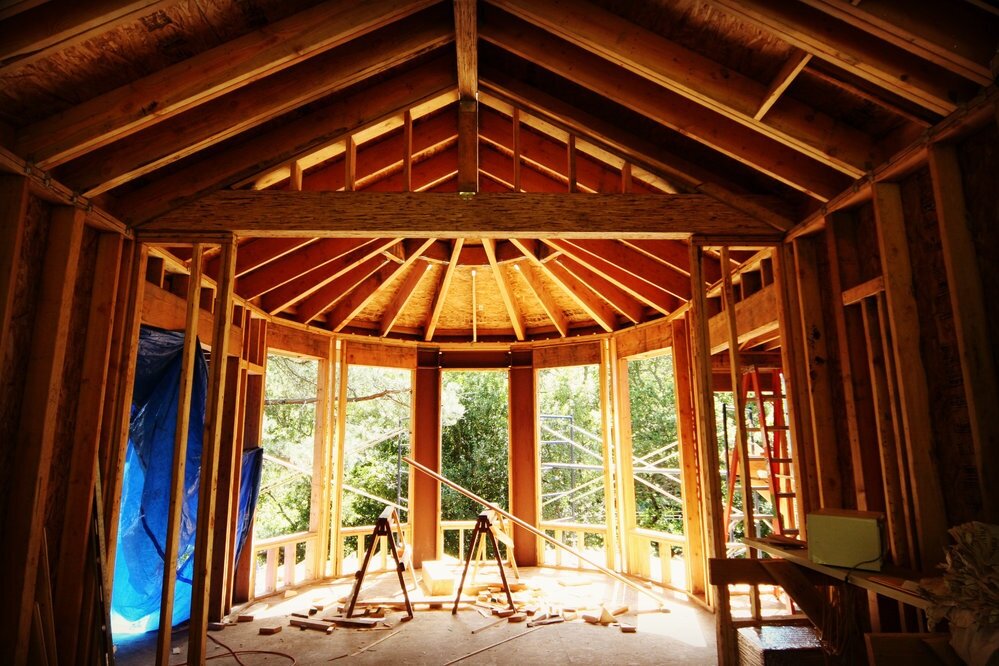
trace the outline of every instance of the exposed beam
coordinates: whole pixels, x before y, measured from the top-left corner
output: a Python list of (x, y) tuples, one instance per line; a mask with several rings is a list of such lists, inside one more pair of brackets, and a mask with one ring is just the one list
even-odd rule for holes
[(162, 69), (142, 79), (103, 94), (27, 127), (18, 134), (16, 152), (47, 168), (163, 120), (181, 111), (205, 102), (413, 13), (431, 4), (431, 0), (389, 0), (375, 4), (354, 2), (350, 0), (333, 0), (295, 14), (272, 25), (227, 42), (193, 57)]
[(850, 180), (845, 174), (768, 136), (759, 133), (735, 120), (591, 53), (520, 21), (503, 15), (490, 17), (480, 28), (481, 38), (651, 119), (667, 127), (823, 201), (838, 194)]
[(109, 32), (119, 26), (177, 3), (177, 0), (93, 0), (89, 2), (48, 2), (0, 22), (0, 74), (44, 59), (60, 50), (64, 50), (81, 43), (101, 33)]
[(88, 153), (56, 169), (54, 174), (69, 187), (88, 196), (94, 196), (231, 137), (324, 96), (346, 88), (398, 65), (420, 54), (451, 41), (450, 33), (437, 14), (421, 15), (399, 27), (392, 26), (370, 34), (176, 115), (126, 138)]
[[(568, 322), (563, 311), (553, 299), (547, 287), (542, 283), (540, 263), (533, 263), (529, 262), (520, 262), (512, 264), (512, 268), (522, 276), (529, 289), (535, 296), (555, 328), (563, 338), (568, 334)], [(519, 241), (514, 240), (513, 243), (519, 247), (526, 256), (530, 256), (527, 247), (521, 247)]]
[[(272, 262), (313, 242), (313, 238), (282, 238), (280, 239), (249, 239), (239, 244), (236, 262), (235, 273), (237, 278), (241, 277), (256, 269)], [(215, 256), (205, 262), (204, 274), (209, 275), (216, 275), (218, 272), (220, 257)]]
[(848, 3), (837, 0), (804, 0), (805, 3), (825, 13), (983, 86), (989, 85), (994, 80), (988, 64), (995, 54), (996, 36), (999, 32), (999, 16), (976, 10), (971, 3), (910, 2), (901, 4), (890, 0), (866, 0), (862, 3)]
[(584, 137), (623, 159), (671, 181), (711, 196), (754, 218), (765, 222), (776, 229), (785, 231), (795, 226), (792, 220), (740, 194), (738, 185), (728, 181), (678, 155), (673, 154), (608, 122), (603, 121), (580, 109), (572, 106), (552, 95), (502, 74), (490, 72), (487, 79), (483, 77), (479, 82), (515, 106), (521, 106), (558, 127)]
[(511, 322), (517, 340), (522, 342), (525, 338), (525, 326), (523, 316), (516, 300), (513, 295), (512, 287), (506, 275), (497, 260), (495, 240), (487, 238), (482, 240), (484, 250), (496, 281), (497, 287)]
[(666, 316), (680, 306), (680, 301), (657, 285), (641, 280), (622, 268), (604, 258), (561, 240), (550, 239), (545, 242), (569, 256), (579, 263), (602, 276), (630, 295)]
[(427, 247), (433, 243), (435, 239), (426, 239), (417, 251), (412, 254), (401, 264), (389, 263), (370, 276), (337, 303), (332, 311), (328, 313), (326, 322), (328, 327), (335, 332), (339, 332), (353, 319), (364, 310), (382, 288), (409, 269)]
[(710, 5), (771, 33), (795, 46), (832, 63), (941, 115), (947, 115), (956, 108), (956, 99), (969, 98), (977, 86), (912, 54), (849, 25), (831, 19), (828, 15), (802, 3), (775, 3), (764, 0), (707, 0)]
[(290, 161), (302, 155), (343, 140), (349, 135), (388, 119), (396, 118), (406, 110), (440, 95), (453, 87), (455, 77), (452, 64), (445, 58), (439, 58), (367, 88), (339, 98), (326, 107), (228, 148), (209, 158), (203, 159), (118, 198), (115, 207), (127, 212), (126, 216), (131, 223), (141, 223), (178, 205)]
[(419, 193), (366, 193), (262, 191), (219, 191), (177, 209), (144, 226), (141, 231), (161, 238), (174, 233), (181, 237), (230, 232), (250, 236), (393, 236), (455, 238), (473, 235), (490, 238), (539, 238), (565, 236), (580, 238), (660, 238), (685, 239), (691, 234), (706, 237), (738, 237), (763, 244), (780, 238), (776, 231), (705, 195), (644, 195), (598, 194), (576, 197), (542, 194), (500, 194), (484, 193), (466, 199), (458, 195)]
[(464, 242), (464, 238), (456, 238), (453, 243), (450, 257), (441, 274), (438, 286), (433, 299), (425, 326), (424, 339), (428, 341), (432, 340), (449, 290)]
[(787, 100), (780, 108), (774, 109), (764, 124), (754, 116), (768, 93), (767, 87), (756, 81), (614, 14), (582, 0), (490, 0), (494, 4), (603, 58), (759, 132), (856, 178), (881, 161), (874, 156), (874, 143), (871, 137), (850, 128), (821, 112), (795, 100)]
[(399, 316), (409, 302), (413, 294), (420, 283), (424, 275), (432, 269), (432, 263), (425, 261), (416, 263), (400, 284), (392, 300), (383, 312), (380, 325), (380, 335), (384, 338), (391, 330)]
[(454, 30), (457, 59), (457, 71), (459, 96), (461, 100), (474, 100), (478, 89), (477, 24), (476, 0), (453, 0), (454, 16)]
[(375, 257), (382, 256), (384, 251), (396, 243), (399, 239), (391, 238), (378, 240), (364, 244), (339, 256), (333, 261), (326, 262), (316, 268), (301, 274), (277, 288), (265, 294), (261, 299), (262, 309), (272, 314), (285, 310), (293, 304), (309, 297), (315, 293), (320, 292), (332, 302), (337, 295), (336, 289), (343, 287), (344, 281), (336, 282), (339, 278), (363, 262)]
[(307, 324), (348, 296), (351, 292), (362, 284), (370, 277), (386, 266), (393, 263), (380, 254), (372, 256), (342, 272), (333, 280), (328, 283), (298, 304), (294, 318), (299, 322)]
[(800, 49), (795, 48), (771, 82), (762, 100), (753, 116), (755, 120), (761, 120), (778, 100), (808, 63), (812, 55)]
[(358, 238), (327, 238), (318, 241), (286, 255), (238, 279), (235, 290), (242, 298), (253, 299), (278, 287), (311, 270), (332, 262), (351, 251), (370, 243), (370, 239)]
[[(673, 241), (638, 239), (622, 241), (625, 245), (632, 247), (650, 256), (659, 261), (669, 265), (679, 272), (689, 275), (690, 271), (689, 263), (689, 249), (682, 243), (678, 241)], [(703, 255), (702, 260), (704, 277), (708, 286), (722, 279), (720, 262), (715, 256)]]

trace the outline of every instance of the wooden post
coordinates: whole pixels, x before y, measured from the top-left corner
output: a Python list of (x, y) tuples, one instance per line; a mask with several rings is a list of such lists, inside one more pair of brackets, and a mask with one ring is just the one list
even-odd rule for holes
[(679, 439), (679, 462), (682, 478), (683, 520), (685, 539), (684, 553), (687, 573), (687, 590), (702, 599), (706, 597), (705, 578), (704, 536), (701, 519), (700, 502), (701, 495), (698, 474), (698, 448), (696, 438), (696, 423), (691, 372), (690, 353), (686, 322), (683, 318), (671, 321), (672, 354), (677, 404), (677, 423)]
[[(63, 530), (56, 564), (55, 621), (60, 628), (58, 650), (63, 663), (70, 663), (75, 659), (80, 615), (82, 611), (83, 586), (90, 542), (95, 477), (101, 421), (104, 416), (105, 390), (116, 296), (118, 292), (118, 274), (121, 264), (122, 237), (115, 233), (106, 233), (99, 236), (84, 346), (83, 367), (79, 385), (75, 431), (63, 523), (77, 528)], [(105, 572), (105, 583), (110, 581), (109, 572)]]
[(567, 169), (568, 193), (578, 193), (577, 172), (577, 163), (576, 158), (577, 154), (576, 147), (576, 139), (575, 135), (570, 133), (567, 140)]
[[(338, 381), (336, 394), (335, 459), (333, 466), (334, 485), (332, 495), (333, 501), (332, 514), (334, 519), (332, 527), (331, 548), (334, 553), (332, 559), (334, 575), (342, 575), (341, 562), (343, 555), (340, 544), (340, 529), (343, 491), (346, 426), (347, 393), (349, 370), (346, 353), (348, 342), (339, 338), (336, 342), (336, 361), (339, 367)], [(412, 515), (411, 511), (407, 521), (412, 525)]]
[(799, 238), (794, 241), (802, 331), (809, 392), (809, 402), (814, 442), (814, 455), (820, 499), (820, 506), (824, 508), (843, 508), (843, 492), (838, 452), (839, 451), (828, 341), (828, 329), (824, 318), (818, 266), (814, 239)]
[(166, 538), (159, 624), (157, 639), (157, 666), (168, 666), (171, 653), (172, 623), (180, 525), (185, 477), (187, 445), (195, 363), (195, 354), (198, 330), (201, 272), (202, 268), (202, 244), (194, 244), (187, 294), (184, 340), (178, 396), (178, 406), (173, 455)]
[(6, 174), (0, 176), (0, 355), (6, 349), (10, 322), (12, 314), (11, 309), (15, 292), (18, 266), (20, 259), (29, 194), (28, 179), (22, 176)]
[[(417, 366), (415, 373), (413, 422), (414, 438), (413, 456), (416, 461), (433, 470), (440, 471), (441, 458), (440, 405), (441, 375), (438, 358), (438, 347), (422, 347), (417, 349)], [(440, 512), (441, 492), (439, 482), (425, 475), (416, 475), (412, 484), (413, 492), (409, 522), (412, 530), (414, 567), (419, 568), (424, 559), (431, 560), (437, 558), (440, 527)]]
[(637, 512), (633, 471), (633, 445), (632, 438), (628, 359), (618, 357), (616, 338), (610, 338), (612, 372), (612, 381), (615, 419), (614, 423), (617, 478), (617, 496), (619, 532), (623, 555), (622, 568), (634, 575), (649, 577), (650, 557), (649, 541), (636, 539), (633, 535), (637, 525)]
[[(618, 546), (617, 529), (618, 525), (615, 498), (615, 457), (613, 395), (612, 365), (614, 361), (609, 349), (609, 341), (605, 339), (600, 344), (600, 360), (599, 369), (602, 453), (604, 473), (605, 535), (605, 548), (608, 566), (613, 569), (619, 568), (617, 561), (620, 552)], [(583, 549), (582, 542), (579, 549)]]
[(118, 367), (117, 393), (106, 442), (107, 453), (106, 466), (102, 471), (104, 482), (104, 511), (107, 555), (106, 564), (108, 572), (114, 571), (125, 455), (127, 449), (138, 345), (148, 250), (144, 244), (136, 242), (132, 246), (132, 255), (127, 281), (127, 300), (121, 304), (122, 310), (121, 315), (122, 321)]
[[(528, 349), (516, 349), (511, 352), (512, 360), (509, 376), (510, 468), (510, 505), (511, 513), (532, 526), (538, 527), (540, 523), (538, 452), (535, 373), (532, 350)], [(541, 544), (535, 535), (514, 524), (515, 560), (522, 566), (537, 566), (540, 561), (539, 551)]]
[(478, 102), (473, 98), (464, 98), (459, 101), (458, 124), (458, 191), (465, 193), (478, 193)]
[(806, 365), (802, 350), (804, 339), (801, 327), (801, 319), (792, 245), (782, 244), (773, 251), (772, 258), (779, 313), (778, 317), (781, 345), (781, 355), (786, 394), (785, 404), (788, 410), (793, 473), (796, 487), (798, 515), (797, 522), (800, 538), (807, 539), (805, 518), (810, 510), (820, 506), (814, 451), (814, 439), (811, 429), (810, 411), (808, 405)]
[(310, 523), (309, 530), (317, 534), (316, 546), (313, 553), (307, 553), (306, 566), (306, 579), (324, 578), (329, 554), (331, 483), (331, 466), (332, 444), (335, 426), (335, 392), (336, 342), (331, 336), (327, 346), (326, 357), (320, 361), (317, 389), (316, 429), (315, 433), (313, 491), (311, 499)]
[(346, 137), (345, 143), (344, 166), (345, 170), (344, 179), (344, 191), (349, 192), (354, 192), (356, 176), (356, 143), (353, 135)]
[[(709, 558), (723, 558), (726, 554), (724, 530), (720, 523), (721, 502), (720, 469), (715, 420), (713, 390), (710, 363), (710, 340), (708, 324), (706, 295), (702, 261), (703, 250), (698, 244), (690, 243), (690, 262), (692, 293), (689, 312), (691, 319), (690, 331), (692, 355), (692, 374), (694, 381), (694, 402), (697, 428), (698, 458), (701, 464), (700, 471), (702, 525), (704, 530), (706, 549)], [(714, 593), (708, 588), (707, 600), (709, 605), (714, 605)]]
[[(736, 423), (736, 449), (739, 456), (742, 492), (745, 536), (749, 538), (755, 538), (757, 533), (754, 517), (755, 511), (755, 503), (753, 493), (753, 476), (751, 472), (748, 445), (748, 431), (746, 425), (746, 409), (745, 398), (742, 388), (742, 378), (734, 295), (731, 273), (728, 247), (722, 247), (720, 256), (723, 276), (723, 291), (725, 315), (728, 337), (728, 349), (730, 376)], [(750, 586), (751, 613), (754, 619), (760, 618), (760, 603), (758, 586)], [(750, 559), (757, 559), (757, 551), (747, 547), (747, 554)], [(774, 513), (779, 512), (779, 502), (776, 495), (773, 499)], [(758, 417), (762, 426), (766, 416), (761, 413)], [(728, 533), (729, 525), (722, 525), (723, 529)], [(729, 488), (735, 487), (729, 478)]]
[(996, 459), (999, 443), (999, 383), (996, 363), (991, 346), (985, 299), (975, 242), (969, 229), (960, 167), (956, 148), (949, 144), (936, 144), (930, 147), (929, 160), (938, 220), (960, 358), (983, 503), (983, 520), (992, 523), (999, 522), (999, 463)]
[(890, 328), (894, 345), (897, 380), (911, 479), (911, 487), (919, 545), (918, 567), (928, 574), (943, 557), (947, 525), (942, 492), (936, 470), (930, 410), (930, 400), (925, 368), (921, 357), (918, 312), (913, 289), (912, 273), (899, 185), (892, 183), (875, 183), (873, 189), (875, 214)]
[(520, 109), (514, 108), (512, 114), (512, 126), (513, 136), (512, 140), (513, 152), (513, 166), (514, 192), (521, 192), (521, 137), (520, 132), (521, 128), (520, 115)]
[[(236, 245), (235, 238), (221, 244), (221, 253), (210, 365), (209, 371), (199, 489), (197, 535), (195, 544), (191, 612), (188, 643), (188, 663), (203, 663), (206, 653), (209, 591), (212, 585), (212, 555), (214, 544), (220, 444), (223, 422), (223, 407), (230, 332), (234, 304), (233, 291), (235, 279)], [(228, 529), (228, 523), (223, 523), (223, 529)], [(215, 584), (224, 584), (221, 580)]]
[(413, 123), (412, 112), (407, 109), (404, 113), (403, 148), (403, 188), (405, 192), (412, 192), (412, 168), (413, 146)]
[(52, 210), (31, 344), (28, 359), (19, 424), (12, 444), (11, 467), (16, 473), (11, 474), (6, 492), (6, 509), (3, 527), (4, 547), (0, 549), (0, 576), (6, 600), (0, 607), (0, 662), (22, 666), (27, 660), (45, 516), (51, 460), (56, 434), (63, 369), (86, 212), (75, 208), (57, 207)]

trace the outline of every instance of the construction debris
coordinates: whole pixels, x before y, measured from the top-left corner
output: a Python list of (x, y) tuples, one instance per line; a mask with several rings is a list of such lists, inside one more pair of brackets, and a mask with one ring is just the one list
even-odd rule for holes
[(283, 627), (280, 625), (275, 626), (265, 627), (260, 627), (258, 633), (260, 635), (273, 635), (281, 632)]
[(236, 617), (237, 623), (243, 623), (250, 622), (254, 621), (254, 616), (251, 614), (241, 614)]
[(221, 631), (225, 629), (228, 624), (223, 622), (209, 622), (206, 628), (210, 631)]
[(624, 623), (620, 623), (620, 629), (622, 633), (636, 633), (638, 628), (633, 625), (628, 624)]
[(334, 630), (334, 625), (325, 620), (302, 619), (297, 617), (290, 617), (290, 626), (295, 626), (301, 628), (302, 630), (309, 629), (322, 631), (328, 634)]

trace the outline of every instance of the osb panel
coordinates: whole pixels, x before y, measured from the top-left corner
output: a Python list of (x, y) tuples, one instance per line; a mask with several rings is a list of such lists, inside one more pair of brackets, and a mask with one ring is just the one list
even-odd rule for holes
[(451, 283), (444, 302), (444, 307), (437, 324), (438, 328), (445, 329), (459, 329), (471, 332), (472, 324), (472, 292), (471, 267), (455, 267)]
[(79, 388), (82, 374), (89, 309), (96, 263), (98, 233), (87, 226), (84, 231), (77, 279), (74, 291), (64, 372), (59, 402), (59, 417), (53, 454), (53, 463), (50, 470), (49, 489), (46, 511), (46, 524), (50, 553), (59, 553), (64, 514), (75, 435)]
[(982, 506), (959, 353), (943, 257), (930, 175), (926, 167), (904, 180), (901, 190), (911, 264), (913, 268), (913, 283), (920, 323), (920, 347), (927, 377), (935, 451), (934, 458), (944, 495), (948, 524), (962, 523), (979, 517)]
[(636, 2), (632, 0), (595, 0), (596, 4), (660, 35), (760, 82), (768, 82), (778, 71), (791, 52), (789, 45), (765, 31), (756, 28), (700, 2), (685, 0), (666, 2)]
[(39, 61), (20, 67), (14, 66), (0, 77), (0, 109), (5, 120), (19, 126), (46, 117), (198, 54), (314, 4), (316, 0), (184, 0), (169, 8), (157, 11)]
[(999, 293), (999, 214), (999, 199), (996, 195), (999, 190), (999, 127), (991, 122), (986, 128), (962, 142), (958, 149), (964, 185), (968, 224), (973, 236), (986, 303), (986, 315), (989, 325), (994, 361), (999, 364), (999, 307), (995, 307), (995, 295)]
[[(35, 315), (49, 225), (50, 207), (32, 195), (29, 200), (20, 257), (18, 263), (8, 344), (0, 362), (0, 437), (9, 438), (17, 432), (28, 358), (35, 322)], [(12, 447), (6, 441), (4, 446), (0, 446), (0, 511), (5, 505), (5, 498), (9, 484)], [(0, 515), (0, 525), (4, 517)]]
[(433, 298), (436, 293), (440, 278), (444, 268), (442, 264), (432, 264), (430, 269), (420, 281), (409, 301), (397, 320), (396, 326), (404, 328), (422, 328), (426, 322), (432, 306)]

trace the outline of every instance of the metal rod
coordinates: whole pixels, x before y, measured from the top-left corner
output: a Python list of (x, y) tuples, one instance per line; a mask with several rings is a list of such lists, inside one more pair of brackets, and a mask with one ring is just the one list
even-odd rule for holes
[(629, 579), (619, 572), (607, 568), (597, 563), (538, 529), (499, 507), (476, 495), (470, 491), (451, 481), (427, 467), (405, 456), (403, 460), (416, 469), (426, 474), (477, 502), (486, 508), (506, 517), (519, 526), (544, 539), (558, 548), (562, 549), (607, 575), (618, 580), (639, 592), (653, 599), (662, 606), (666, 603), (665, 598)]

